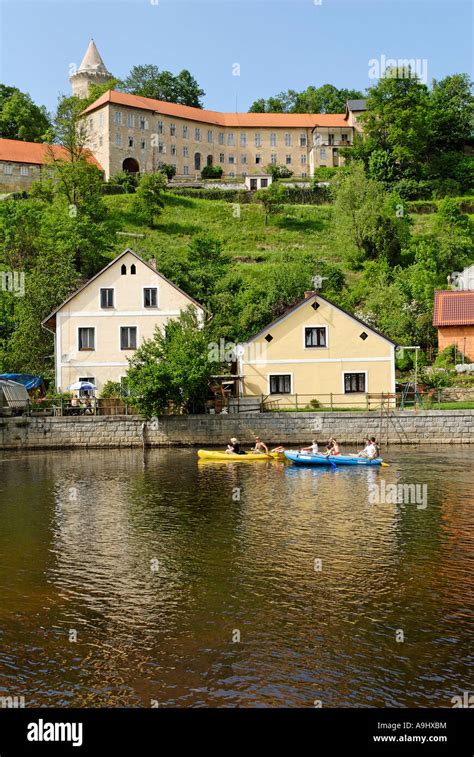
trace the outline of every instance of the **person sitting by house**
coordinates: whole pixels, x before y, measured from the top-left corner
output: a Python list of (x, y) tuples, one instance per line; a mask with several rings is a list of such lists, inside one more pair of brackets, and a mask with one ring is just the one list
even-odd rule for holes
[(314, 455), (318, 454), (319, 452), (319, 448), (318, 443), (316, 439), (313, 439), (311, 445), (307, 447), (303, 448), (301, 448), (300, 452), (309, 452)]
[(370, 439), (368, 438), (365, 440), (366, 444), (363, 450), (361, 450), (358, 454), (359, 457), (363, 457), (372, 460), (378, 457), (379, 453), (379, 449), (376, 443), (375, 437), (371, 437)]
[(229, 454), (239, 454), (237, 455), (247, 454), (240, 448), (240, 444), (237, 439), (238, 438), (233, 437), (230, 439), (230, 443), (227, 446), (226, 453)]
[(255, 439), (255, 445), (253, 449), (251, 451), (254, 453), (258, 453), (267, 454), (269, 453), (268, 448), (264, 442), (257, 436)]

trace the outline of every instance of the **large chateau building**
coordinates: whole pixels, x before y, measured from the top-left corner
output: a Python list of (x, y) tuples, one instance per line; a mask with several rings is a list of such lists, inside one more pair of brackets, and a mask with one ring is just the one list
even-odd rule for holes
[[(133, 173), (157, 172), (163, 164), (175, 165), (177, 178), (195, 179), (206, 165), (222, 165), (224, 177), (244, 177), (262, 174), (268, 164), (286, 165), (298, 177), (311, 177), (318, 166), (340, 166), (344, 160), (339, 150), (353, 144), (354, 134), (361, 129), (358, 118), (365, 109), (365, 100), (348, 101), (344, 114), (225, 113), (176, 104), (110, 90), (84, 109), (87, 129), (87, 143), (92, 155), (103, 170), (106, 179), (122, 170)], [(112, 77), (92, 39), (80, 66), (70, 77), (73, 95), (83, 98), (87, 97), (90, 85), (106, 83)], [(0, 161), (0, 190), (27, 189), (37, 171), (28, 171), (25, 165), (16, 166), (14, 157), (9, 158), (8, 144), (4, 144)]]

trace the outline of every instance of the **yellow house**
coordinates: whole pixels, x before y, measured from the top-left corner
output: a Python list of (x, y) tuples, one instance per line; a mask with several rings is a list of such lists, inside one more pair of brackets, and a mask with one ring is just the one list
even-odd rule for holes
[(296, 394), (302, 404), (308, 404), (311, 399), (318, 399), (323, 405), (362, 406), (370, 399), (367, 395), (395, 392), (395, 343), (369, 326), (316, 292), (306, 292), (305, 299), (250, 339), (241, 350), (239, 373), (241, 377), (241, 392), (243, 396), (263, 396), (282, 406), (294, 404)]
[(177, 318), (181, 312), (191, 305), (196, 308), (199, 318), (203, 318), (204, 311), (201, 305), (158, 272), (154, 266), (145, 262), (131, 250), (127, 249), (73, 294), (43, 321), (43, 326), (55, 334), (55, 380), (57, 390), (65, 391), (73, 383), (80, 380), (88, 380), (95, 384), (99, 394), (107, 380), (120, 381), (125, 376), (128, 366), (128, 359), (144, 340), (153, 336), (156, 326), (163, 328), (170, 319)]

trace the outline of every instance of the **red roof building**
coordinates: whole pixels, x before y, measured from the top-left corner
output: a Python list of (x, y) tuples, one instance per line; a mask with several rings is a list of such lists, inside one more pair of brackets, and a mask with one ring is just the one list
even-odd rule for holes
[(474, 291), (444, 290), (435, 291), (433, 325), (437, 327), (438, 333), (438, 345), (440, 352), (450, 345), (455, 344), (458, 350), (468, 356), (470, 360), (474, 362)]

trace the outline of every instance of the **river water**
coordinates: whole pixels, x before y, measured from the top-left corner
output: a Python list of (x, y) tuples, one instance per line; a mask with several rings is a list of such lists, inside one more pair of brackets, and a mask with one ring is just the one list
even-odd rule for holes
[[(473, 690), (474, 586), (474, 449), (447, 446), (435, 448), (388, 448), (389, 468), (310, 469), (277, 463), (199, 463), (194, 450), (112, 450), (0, 453), (0, 696), (23, 696), (27, 706), (305, 706), (451, 706), (451, 697)], [(404, 502), (393, 502), (393, 485), (419, 485), (403, 492)], [(385, 501), (377, 503), (374, 493), (386, 491)]]

